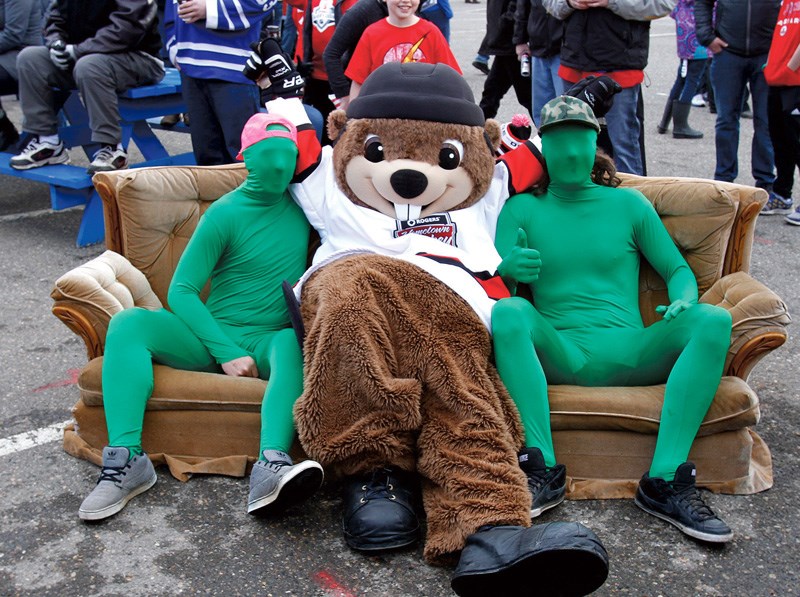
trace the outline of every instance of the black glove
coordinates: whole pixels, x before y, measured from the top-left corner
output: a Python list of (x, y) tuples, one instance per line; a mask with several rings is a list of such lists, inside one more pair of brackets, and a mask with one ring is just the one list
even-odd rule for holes
[(270, 83), (268, 90), (269, 94), (274, 97), (295, 97), (302, 96), (305, 81), (296, 69), (292, 60), (282, 49), (276, 40), (269, 38), (252, 45), (253, 50), (248, 59), (242, 72), (245, 76), (254, 81), (258, 81), (265, 73)]
[(566, 95), (578, 98), (589, 104), (597, 118), (603, 117), (611, 108), (613, 104), (613, 96), (622, 90), (622, 87), (610, 77), (604, 75), (600, 77), (589, 76), (576, 83), (565, 92)]

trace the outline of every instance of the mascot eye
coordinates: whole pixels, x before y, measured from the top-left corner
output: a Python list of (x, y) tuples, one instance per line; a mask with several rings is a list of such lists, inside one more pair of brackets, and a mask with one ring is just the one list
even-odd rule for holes
[(375, 135), (369, 135), (365, 142), (365, 146), (364, 155), (367, 160), (374, 163), (378, 163), (384, 160), (384, 152), (383, 145), (379, 137)]
[(448, 140), (443, 143), (439, 153), (439, 166), (446, 170), (455, 170), (460, 164), (462, 159), (463, 145), (459, 142), (455, 140)]

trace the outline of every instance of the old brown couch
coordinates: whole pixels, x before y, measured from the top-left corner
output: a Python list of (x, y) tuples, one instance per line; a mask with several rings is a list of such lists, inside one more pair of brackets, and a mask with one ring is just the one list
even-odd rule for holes
[[(637, 187), (651, 200), (697, 276), (702, 301), (726, 307), (733, 316), (733, 332), (724, 377), (689, 456), (698, 464), (698, 483), (715, 491), (750, 494), (772, 485), (771, 459), (767, 446), (753, 429), (760, 417), (758, 398), (745, 379), (759, 359), (785, 342), (789, 317), (782, 299), (748, 275), (755, 220), (767, 193), (748, 187), (705, 180), (625, 176), (623, 184)], [(54, 314), (85, 341), (89, 359), (78, 380), (79, 398), (74, 408), (75, 424), (65, 431), (64, 446), (69, 453), (98, 464), (107, 439), (102, 401), (101, 370), (105, 336), (110, 316), (126, 307), (158, 308), (166, 304), (167, 289), (177, 263), (203, 211), (211, 202), (243, 181), (246, 172), (241, 165), (214, 167), (161, 167), (97, 174), (94, 182), (104, 202), (107, 252), (59, 278), (52, 293)], [(244, 474), (258, 452), (261, 401), (265, 382), (250, 378), (234, 378), (220, 374), (187, 372), (156, 365), (154, 393), (145, 416), (143, 446), (156, 463), (166, 463), (175, 476), (184, 480), (192, 473)], [(647, 470), (655, 444), (664, 386), (618, 388), (550, 387), (553, 434), (558, 460), (567, 465), (572, 498), (630, 497), (641, 474)], [(654, 306), (667, 303), (664, 282), (645, 264), (640, 283), (642, 312), (654, 320)]]

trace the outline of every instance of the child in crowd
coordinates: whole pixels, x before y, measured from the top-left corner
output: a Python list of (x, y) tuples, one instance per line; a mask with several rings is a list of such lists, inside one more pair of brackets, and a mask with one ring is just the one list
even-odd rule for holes
[[(122, 510), (130, 499), (148, 490), (156, 481), (156, 473), (142, 446), (142, 430), (147, 402), (154, 388), (153, 361), (184, 370), (222, 372), (235, 377), (258, 377), (269, 380), (262, 403), (260, 455), (251, 472), (248, 512), (275, 510), (304, 500), (322, 484), (323, 472), (319, 463), (308, 460), (294, 466), (288, 452), (295, 435), (292, 409), (303, 388), (303, 360), (282, 293), (281, 281), (296, 282), (305, 270), (310, 224), (286, 191), (297, 165), (297, 131), (289, 121), (261, 112), (248, 121), (241, 135), (241, 154), (249, 172), (246, 181), (236, 189), (214, 202), (201, 218), (179, 262), (168, 292), (169, 311), (133, 308), (120, 311), (111, 320), (107, 337), (102, 377), (109, 444), (103, 451), (102, 471), (97, 485), (79, 508), (81, 520), (102, 520)], [(210, 293), (204, 303), (199, 294), (210, 279)]]
[(459, 66), (440, 30), (433, 24), (420, 18), (417, 13), (421, 0), (387, 0), (388, 17), (369, 26), (365, 31), (355, 50), (345, 74), (351, 81), (350, 101), (356, 98), (363, 83), (369, 74), (383, 64), (389, 62), (408, 62), (445, 63), (461, 73)]

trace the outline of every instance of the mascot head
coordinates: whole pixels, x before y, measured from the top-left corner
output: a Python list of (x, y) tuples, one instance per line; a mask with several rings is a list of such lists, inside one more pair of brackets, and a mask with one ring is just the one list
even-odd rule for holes
[(388, 63), (377, 69), (366, 79), (357, 98), (352, 101), (346, 113), (340, 110), (332, 112), (328, 120), (329, 137), (335, 140), (334, 164), (338, 185), (354, 203), (374, 209), (390, 217), (407, 220), (445, 211), (469, 207), (485, 195), (492, 179), (496, 148), (500, 141), (500, 127), (495, 120), (485, 120), (466, 81), (452, 68), (444, 64)]

